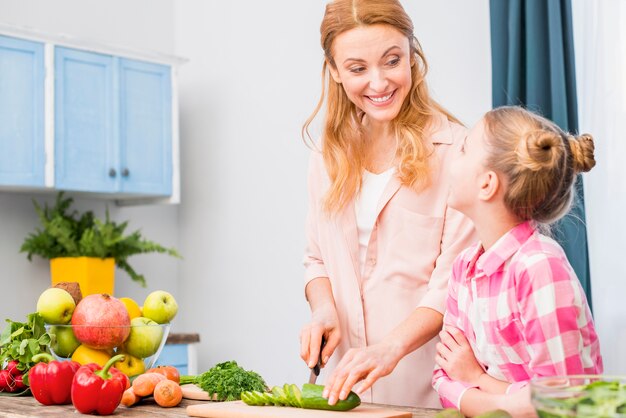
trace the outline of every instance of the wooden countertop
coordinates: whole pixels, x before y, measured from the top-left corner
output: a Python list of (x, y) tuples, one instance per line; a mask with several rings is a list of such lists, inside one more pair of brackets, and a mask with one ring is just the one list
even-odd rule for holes
[[(37, 402), (32, 396), (20, 397), (14, 397), (0, 396), (0, 417), (13, 418), (65, 418), (69, 416), (77, 417), (90, 415), (78, 415), (72, 405), (54, 406), (44, 406)], [(162, 417), (187, 417), (185, 408), (190, 405), (199, 404), (206, 402), (183, 399), (182, 403), (178, 407), (170, 408), (161, 408), (151, 399), (144, 399), (140, 405), (129, 408), (122, 406), (118, 407), (113, 417)], [(396, 406), (389, 406), (394, 409), (408, 411), (412, 412), (413, 418), (428, 418), (433, 417), (439, 410), (433, 409), (400, 407)]]

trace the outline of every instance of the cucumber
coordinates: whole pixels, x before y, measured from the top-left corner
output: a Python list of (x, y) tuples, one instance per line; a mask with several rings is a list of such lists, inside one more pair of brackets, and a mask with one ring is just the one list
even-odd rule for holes
[(281, 387), (275, 385), (272, 389), (272, 394), (276, 401), (278, 402), (279, 406), (285, 406), (287, 405), (287, 401), (283, 391)]
[(506, 411), (499, 409), (495, 410), (484, 413), (477, 416), (476, 418), (512, 418), (512, 416)]
[(291, 384), (290, 387), (291, 393), (295, 402), (295, 406), (299, 408), (303, 408), (303, 404), (301, 392), (299, 388), (294, 384)]
[(324, 386), (305, 383), (301, 390), (294, 384), (284, 384), (282, 387), (274, 386), (271, 393), (267, 392), (250, 391), (242, 392), (241, 398), (247, 405), (256, 406), (274, 405), (279, 406), (290, 406), (299, 408), (338, 411), (348, 411), (360, 405), (361, 401), (358, 395), (351, 391), (346, 400), (340, 400), (334, 405), (329, 405), (327, 399), (322, 397)]
[(338, 411), (345, 411), (350, 410), (360, 405), (361, 401), (358, 395), (351, 391), (346, 399), (347, 400), (338, 400), (335, 405), (329, 405), (327, 399), (322, 397), (324, 386), (320, 385), (306, 383), (303, 386), (301, 394), (302, 407), (306, 409), (316, 409)]
[(253, 401), (250, 398), (248, 392), (242, 392), (240, 396), (241, 400), (248, 405), (254, 405)]
[(452, 408), (447, 408), (443, 410), (438, 412), (435, 416), (435, 418), (464, 418), (464, 416), (461, 412), (456, 409)]
[(272, 389), (272, 393), (275, 398), (280, 402), (282, 406), (289, 406), (289, 404), (285, 393), (282, 387), (276, 386), (275, 385)]

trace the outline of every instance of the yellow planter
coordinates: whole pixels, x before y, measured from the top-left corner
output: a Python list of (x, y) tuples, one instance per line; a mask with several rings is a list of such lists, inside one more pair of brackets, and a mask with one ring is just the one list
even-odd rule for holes
[(104, 259), (89, 257), (61, 257), (50, 260), (51, 275), (52, 285), (62, 282), (78, 282), (83, 296), (100, 293), (106, 293), (113, 296), (114, 286), (115, 262), (113, 258), (108, 258)]

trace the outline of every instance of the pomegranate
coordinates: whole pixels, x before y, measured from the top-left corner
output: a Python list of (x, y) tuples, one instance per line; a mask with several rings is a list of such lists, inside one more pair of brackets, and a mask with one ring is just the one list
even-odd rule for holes
[(122, 344), (128, 336), (130, 332), (130, 318), (127, 310), (123, 302), (107, 294), (93, 294), (83, 298), (76, 307), (72, 316), (71, 323), (73, 327), (74, 334), (80, 342), (89, 347), (97, 349), (110, 349), (118, 346)]

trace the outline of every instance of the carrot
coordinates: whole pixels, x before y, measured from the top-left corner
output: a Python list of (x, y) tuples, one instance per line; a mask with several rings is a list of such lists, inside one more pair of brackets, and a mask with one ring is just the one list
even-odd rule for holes
[(175, 382), (176, 383), (180, 383), (180, 374), (177, 368), (173, 366), (165, 366), (161, 365), (154, 368), (148, 369), (145, 373), (152, 373), (150, 372), (158, 373), (164, 375), (167, 379)]
[(150, 396), (152, 395), (157, 384), (161, 381), (166, 380), (166, 377), (160, 374), (156, 373), (145, 373), (136, 377), (132, 384), (133, 392), (138, 396)]
[(136, 395), (132, 387), (131, 387), (124, 391), (121, 402), (121, 404), (127, 407), (129, 407), (136, 404), (140, 402), (142, 398)]
[(162, 407), (172, 407), (177, 406), (181, 402), (182, 398), (182, 390), (180, 387), (180, 385), (170, 380), (166, 379), (157, 383), (154, 392), (154, 398), (157, 404)]

